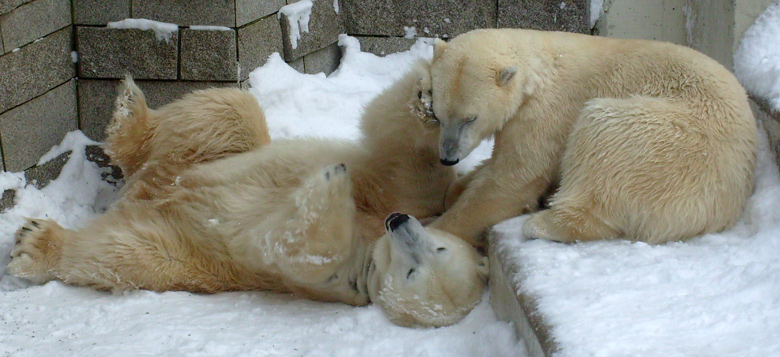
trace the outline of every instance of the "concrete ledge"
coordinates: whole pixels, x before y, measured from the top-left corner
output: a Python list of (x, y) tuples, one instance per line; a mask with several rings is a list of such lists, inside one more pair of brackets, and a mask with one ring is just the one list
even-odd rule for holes
[(764, 100), (751, 97), (750, 104), (754, 115), (763, 126), (767, 134), (771, 148), (772, 148), (775, 154), (776, 161), (780, 166), (780, 112), (771, 108), (769, 104)]
[(559, 347), (550, 333), (550, 328), (543, 320), (536, 307), (537, 303), (534, 297), (524, 293), (519, 287), (523, 279), (524, 274), (521, 267), (508, 256), (509, 252), (497, 248), (503, 246), (499, 242), (509, 238), (497, 230), (492, 229), (488, 231), (489, 248), (488, 253), (490, 269), (489, 286), (492, 306), (497, 317), (502, 320), (512, 322), (515, 327), (518, 336), (524, 340), (530, 356), (550, 356), (560, 351)]

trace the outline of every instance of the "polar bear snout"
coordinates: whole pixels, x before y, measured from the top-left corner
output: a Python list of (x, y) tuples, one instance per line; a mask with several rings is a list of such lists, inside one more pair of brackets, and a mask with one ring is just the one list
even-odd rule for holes
[(396, 212), (391, 214), (386, 218), (385, 222), (385, 226), (388, 231), (394, 231), (401, 225), (409, 220), (409, 216), (401, 213)]

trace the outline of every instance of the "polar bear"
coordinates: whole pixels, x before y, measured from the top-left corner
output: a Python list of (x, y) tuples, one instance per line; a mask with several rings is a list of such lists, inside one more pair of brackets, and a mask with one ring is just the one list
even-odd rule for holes
[(363, 137), (358, 143), (308, 138), (270, 141), (261, 108), (249, 93), (235, 89), (200, 90), (155, 111), (147, 107), (143, 93), (128, 77), (122, 85), (108, 139), (108, 152), (129, 176), (118, 201), (106, 213), (78, 230), (64, 229), (52, 220), (31, 219), (17, 231), (9, 272), (38, 283), (54, 279), (70, 284), (109, 290), (133, 289), (178, 290), (209, 293), (237, 290), (264, 290), (294, 293), (317, 300), (363, 305), (371, 301), (381, 306), (392, 321), (405, 326), (441, 326), (457, 322), (480, 300), (487, 275), (487, 261), (470, 244), (446, 232), (425, 228), (412, 216), (427, 217), (442, 212), (446, 188), (456, 179), (453, 169), (438, 164), (438, 128), (422, 109), (420, 90), (429, 84), (428, 62), (421, 63), (367, 106), (361, 125)]
[(550, 192), (549, 209), (536, 213), (523, 223), (524, 237), (566, 242), (619, 238), (655, 243), (680, 240), (730, 227), (737, 221), (752, 190), (756, 155), (757, 127), (747, 101), (746, 93), (731, 73), (715, 61), (690, 48), (656, 41), (612, 39), (569, 33), (511, 29), (475, 30), (447, 42), (437, 42), (431, 71), (433, 111), (441, 124), (440, 143), (441, 163), (451, 165), (464, 158), (486, 137), (496, 136), (492, 156), (452, 186), (447, 196), (447, 211), (431, 225), (480, 245), (484, 229), (508, 218), (538, 210), (540, 199)]

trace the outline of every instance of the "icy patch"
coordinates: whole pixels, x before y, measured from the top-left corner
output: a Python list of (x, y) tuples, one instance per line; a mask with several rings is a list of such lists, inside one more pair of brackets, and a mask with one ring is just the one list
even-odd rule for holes
[(231, 28), (222, 26), (197, 25), (193, 25), (188, 28), (192, 30), (209, 31), (234, 31)]
[(71, 55), (72, 63), (78, 63), (78, 55), (77, 51), (71, 51)]
[(158, 41), (162, 41), (169, 42), (172, 36), (172, 33), (178, 30), (178, 25), (176, 24), (161, 22), (145, 19), (126, 19), (115, 22), (110, 22), (107, 24), (107, 28), (122, 29), (137, 29), (146, 31), (151, 30), (155, 32)]
[(311, 0), (301, 0), (299, 1), (282, 7), (279, 11), (277, 17), (281, 19), (281, 15), (285, 15), (287, 17), (289, 26), (289, 38), (293, 49), (297, 49), (297, 43), (300, 38), (302, 32), (309, 32), (308, 24), (310, 19), (311, 11), (313, 4)]
[(780, 35), (780, 0), (771, 5), (759, 16), (755, 22), (745, 33), (734, 56), (734, 71), (741, 84), (752, 94), (767, 100), (775, 110), (780, 110), (780, 43), (778, 39)]

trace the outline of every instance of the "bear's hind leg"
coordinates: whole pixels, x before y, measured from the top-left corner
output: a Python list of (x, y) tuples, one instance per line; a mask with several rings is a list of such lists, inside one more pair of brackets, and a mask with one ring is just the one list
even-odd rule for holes
[(542, 239), (566, 243), (571, 243), (581, 241), (588, 241), (615, 238), (618, 236), (618, 232), (607, 225), (602, 221), (594, 217), (586, 211), (578, 212), (567, 212), (560, 209), (552, 208), (534, 214), (525, 221), (522, 227), (523, 236), (527, 239)]
[(106, 130), (106, 150), (114, 163), (120, 166), (125, 176), (131, 176), (145, 164), (149, 158), (151, 151), (149, 143), (157, 125), (153, 110), (147, 107), (145, 96), (141, 90), (135, 84), (129, 74), (120, 84), (111, 121)]

